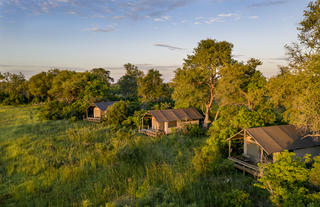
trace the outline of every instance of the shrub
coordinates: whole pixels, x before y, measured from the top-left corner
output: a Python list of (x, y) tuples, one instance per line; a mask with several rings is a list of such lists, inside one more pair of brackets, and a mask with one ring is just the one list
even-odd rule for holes
[(223, 202), (221, 206), (226, 207), (248, 207), (252, 206), (252, 203), (250, 199), (249, 201), (249, 194), (246, 193), (240, 190), (236, 189), (229, 192), (223, 193), (222, 198), (223, 196)]
[(46, 102), (41, 108), (40, 113), (40, 117), (45, 118), (43, 119), (55, 120), (64, 118), (63, 114), (63, 110), (64, 104), (60, 102), (56, 101), (48, 101), (50, 102)]
[(114, 125), (119, 126), (125, 120), (126, 120), (129, 114), (129, 103), (124, 101), (120, 101), (120, 102), (115, 103), (107, 109), (106, 114), (106, 123), (109, 125)]

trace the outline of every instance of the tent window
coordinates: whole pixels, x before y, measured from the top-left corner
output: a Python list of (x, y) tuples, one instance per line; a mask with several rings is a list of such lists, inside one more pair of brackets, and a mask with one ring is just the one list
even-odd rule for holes
[(168, 128), (177, 127), (177, 121), (169, 121), (168, 124)]

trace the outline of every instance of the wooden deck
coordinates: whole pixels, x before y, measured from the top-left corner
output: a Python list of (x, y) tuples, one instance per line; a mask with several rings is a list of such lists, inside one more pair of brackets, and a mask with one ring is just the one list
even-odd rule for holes
[(235, 167), (241, 170), (243, 170), (243, 171), (253, 175), (254, 177), (258, 177), (260, 176), (259, 167), (256, 165), (244, 161), (233, 157), (229, 157), (228, 159), (234, 162)]
[(163, 131), (159, 131), (151, 129), (144, 129), (140, 130), (140, 133), (142, 133), (148, 136), (156, 137), (159, 136), (164, 135), (164, 132)]
[(86, 120), (92, 122), (100, 122), (103, 120), (101, 118), (89, 117), (88, 116)]

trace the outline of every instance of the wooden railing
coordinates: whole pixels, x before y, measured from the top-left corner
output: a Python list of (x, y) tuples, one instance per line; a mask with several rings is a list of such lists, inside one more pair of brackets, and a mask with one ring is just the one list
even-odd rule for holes
[(260, 176), (259, 168), (258, 166), (241, 160), (233, 157), (229, 157), (228, 159), (234, 162), (235, 167), (239, 169), (244, 171), (245, 172), (249, 173), (256, 177)]
[(99, 117), (87, 117), (87, 121), (96, 122), (100, 122), (103, 120)]
[(150, 129), (143, 129), (138, 132), (148, 135), (147, 136), (157, 137), (158, 136), (164, 135), (164, 133), (165, 132), (156, 130)]

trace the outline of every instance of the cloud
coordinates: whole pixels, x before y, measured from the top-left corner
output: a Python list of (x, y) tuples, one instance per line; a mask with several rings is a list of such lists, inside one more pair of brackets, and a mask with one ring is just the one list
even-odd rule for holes
[(201, 24), (201, 23), (197, 21), (193, 23), (196, 25)]
[(289, 0), (264, 0), (264, 1), (256, 3), (254, 3), (248, 6), (251, 7), (255, 7), (253, 8), (262, 7), (266, 7), (280, 5), (285, 4), (289, 2)]
[(252, 19), (258, 19), (260, 17), (258, 16), (250, 16), (247, 18)]
[(234, 13), (223, 13), (218, 15), (220, 17), (231, 17), (237, 15)]
[(205, 22), (205, 23), (209, 24), (212, 24), (216, 22), (225, 22), (221, 19), (223, 18), (215, 17), (211, 17), (210, 19)]
[(268, 58), (268, 60), (275, 61), (289, 61), (289, 58), (287, 57), (277, 57), (275, 58)]
[(116, 19), (122, 19), (126, 17), (124, 16), (114, 16), (111, 18)]
[(109, 27), (103, 28), (95, 27), (87, 29), (86, 30), (86, 31), (99, 32), (104, 32), (105, 33), (114, 31), (116, 29), (112, 26), (107, 26)]
[(170, 18), (170, 16), (162, 16), (160, 17), (152, 19), (157, 22), (161, 22), (168, 21)]
[(54, 12), (66, 13), (69, 11), (73, 11), (82, 16), (92, 17), (94, 15), (101, 15), (110, 17), (110, 19), (128, 18), (135, 20), (145, 19), (147, 16), (161, 21), (166, 21), (167, 13), (178, 8), (185, 6), (196, 0), (134, 0), (130, 1), (124, 0), (91, 0), (89, 1), (81, 0), (13, 0), (1, 1), (0, 8), (4, 9), (10, 13), (15, 14), (18, 12), (23, 15), (34, 14), (44, 14)]
[(182, 48), (169, 45), (165, 44), (157, 43), (155, 44), (154, 45), (154, 46), (168, 48), (170, 50), (186, 50)]

